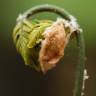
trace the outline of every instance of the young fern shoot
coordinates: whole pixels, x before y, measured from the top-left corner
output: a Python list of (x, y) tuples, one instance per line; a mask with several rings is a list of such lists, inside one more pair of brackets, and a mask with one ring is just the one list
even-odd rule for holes
[[(79, 49), (79, 60), (77, 65), (76, 66), (76, 77), (73, 96), (81, 96), (82, 94), (82, 86), (84, 86), (84, 80), (86, 80), (82, 77), (84, 77), (85, 61), (85, 47), (83, 34), (82, 30), (77, 22), (77, 20), (71, 15), (63, 9), (56, 6), (50, 5), (39, 5), (41, 6), (37, 6), (30, 9), (23, 14), (18, 16), (17, 21), (17, 23), (14, 29), (13, 34), (13, 39), (16, 46), (17, 51), (20, 53), (26, 65), (33, 67), (38, 71), (40, 72), (41, 70), (44, 74), (49, 70), (50, 70), (56, 66), (56, 65), (64, 55), (64, 50), (65, 52), (66, 47), (72, 38), (76, 37)], [(48, 19), (38, 20), (37, 18), (30, 20), (29, 18), (38, 13), (40, 13), (41, 12), (52, 12), (57, 14), (62, 17), (56, 19), (56, 21), (55, 21)]]

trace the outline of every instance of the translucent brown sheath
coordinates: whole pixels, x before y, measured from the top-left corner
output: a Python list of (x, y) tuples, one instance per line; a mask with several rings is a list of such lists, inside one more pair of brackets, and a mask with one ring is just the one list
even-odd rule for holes
[[(75, 82), (73, 96), (81, 96), (82, 91), (83, 79), (83, 74), (85, 67), (85, 47), (83, 35), (83, 32), (76, 32), (76, 38), (79, 49), (78, 64), (76, 66), (76, 74), (75, 78), (76, 76)], [(70, 14), (63, 9), (56, 6), (50, 5), (39, 5), (41, 6), (37, 6), (30, 9), (23, 14), (22, 15), (22, 19), (20, 16), (17, 20), (18, 23), (20, 21), (21, 22), (25, 19), (27, 19), (31, 17), (36, 14), (43, 12), (49, 12), (58, 14), (58, 15), (62, 17), (60, 18), (63, 18), (69, 21), (71, 20), (70, 15)]]

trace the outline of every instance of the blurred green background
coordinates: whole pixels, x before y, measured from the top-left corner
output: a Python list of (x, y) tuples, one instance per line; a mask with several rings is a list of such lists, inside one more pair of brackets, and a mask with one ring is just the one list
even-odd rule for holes
[[(86, 62), (86, 66), (88, 70), (88, 73), (90, 77), (86, 82), (85, 96), (96, 96), (96, 64), (96, 50), (96, 26), (96, 0), (0, 0), (0, 96), (48, 96), (72, 96), (72, 92), (74, 81), (74, 64), (67, 63), (63, 65), (62, 64), (57, 67), (44, 76), (41, 74), (24, 65), (24, 63), (21, 58), (16, 51), (12, 39), (12, 32), (15, 25), (17, 16), (21, 13), (22, 13), (26, 10), (34, 6), (42, 4), (53, 4), (61, 7), (65, 9), (77, 18), (80, 24), (84, 31), (84, 35), (86, 46), (86, 55), (87, 59)], [(65, 63), (62, 60), (61, 63)]]

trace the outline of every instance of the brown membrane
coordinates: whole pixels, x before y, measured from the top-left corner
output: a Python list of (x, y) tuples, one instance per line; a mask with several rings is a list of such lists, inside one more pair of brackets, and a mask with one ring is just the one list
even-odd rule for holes
[(42, 72), (45, 73), (49, 70), (56, 66), (56, 64), (64, 55), (64, 50), (68, 42), (69, 37), (68, 39), (67, 36), (68, 35), (66, 35), (64, 27), (63, 22), (55, 22), (51, 27), (47, 28), (46, 29), (42, 35), (43, 35), (45, 39), (42, 41), (41, 48), (39, 55), (39, 60)]

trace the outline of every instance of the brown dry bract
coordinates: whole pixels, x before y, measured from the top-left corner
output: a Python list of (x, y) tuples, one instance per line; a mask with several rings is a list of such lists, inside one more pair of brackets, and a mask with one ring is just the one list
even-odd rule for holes
[(62, 58), (64, 54), (64, 50), (66, 46), (68, 40), (67, 39), (63, 23), (61, 22), (55, 22), (51, 27), (47, 28), (43, 34), (42, 34), (45, 38), (42, 42), (41, 49), (39, 55), (39, 60), (42, 72), (45, 73), (50, 69), (53, 69), (51, 68), (55, 67), (56, 63), (60, 60), (61, 56)]

